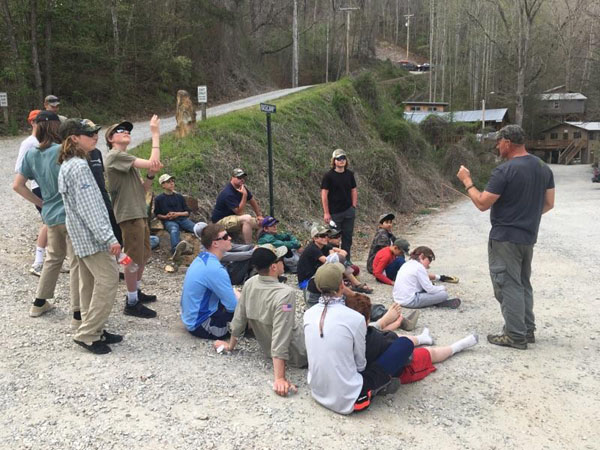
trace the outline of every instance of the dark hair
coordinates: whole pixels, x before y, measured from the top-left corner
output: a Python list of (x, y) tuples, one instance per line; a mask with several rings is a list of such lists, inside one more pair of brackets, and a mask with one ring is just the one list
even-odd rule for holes
[(219, 233), (225, 230), (224, 226), (219, 224), (209, 224), (202, 230), (200, 239), (202, 244), (208, 252), (212, 244), (218, 237)]
[(423, 256), (428, 258), (432, 261), (435, 260), (435, 255), (433, 251), (428, 247), (424, 246), (419, 246), (414, 249), (410, 254), (410, 259), (417, 260), (418, 260), (420, 255), (424, 255)]
[(347, 294), (345, 302), (346, 306), (358, 312), (365, 317), (367, 324), (370, 322), (371, 310), (371, 303), (370, 298), (366, 295), (361, 293), (357, 293), (353, 292), (352, 294)]
[(38, 148), (45, 149), (56, 143), (59, 144), (63, 141), (62, 140), (59, 134), (60, 122), (53, 120), (38, 122), (36, 129), (35, 136), (39, 142)]

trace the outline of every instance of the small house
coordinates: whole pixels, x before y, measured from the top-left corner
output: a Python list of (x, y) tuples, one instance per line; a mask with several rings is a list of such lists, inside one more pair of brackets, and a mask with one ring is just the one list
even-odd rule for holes
[(528, 150), (550, 163), (566, 164), (579, 163), (587, 164), (593, 160), (594, 152), (600, 151), (600, 122), (590, 122), (570, 121), (555, 125), (541, 132), (537, 140), (527, 141), (526, 146)]
[(561, 121), (581, 121), (585, 119), (586, 105), (587, 97), (580, 93), (571, 92), (566, 90), (564, 85), (550, 89), (539, 95), (539, 99), (542, 104), (542, 109), (541, 114), (555, 119)]
[(433, 102), (411, 101), (403, 102), (405, 112), (444, 112), (448, 107), (450, 103), (442, 102)]
[(465, 111), (441, 112), (405, 111), (404, 116), (405, 120), (415, 123), (420, 123), (430, 115), (436, 115), (442, 117), (450, 122), (478, 123), (484, 122), (486, 128), (497, 130), (510, 123), (510, 121), (507, 108), (500, 108), (496, 109), (477, 110)]

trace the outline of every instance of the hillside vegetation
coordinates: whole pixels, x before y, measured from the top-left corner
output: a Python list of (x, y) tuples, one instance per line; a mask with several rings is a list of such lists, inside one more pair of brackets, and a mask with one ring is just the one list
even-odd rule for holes
[[(408, 123), (402, 117), (402, 95), (416, 87), (417, 79), (393, 68), (390, 64), (384, 64), (373, 72), (365, 72), (355, 78), (315, 87), (276, 101), (277, 113), (272, 115), (276, 216), (297, 231), (306, 230), (309, 224), (322, 218), (319, 187), (322, 175), (329, 168), (331, 153), (336, 148), (344, 148), (349, 156), (349, 166), (356, 174), (359, 192), (359, 221), (371, 225), (382, 212), (408, 213), (452, 199), (455, 194), (441, 185), (453, 183), (458, 164), (466, 163), (475, 169), (476, 174), (489, 173), (489, 169), (482, 170), (480, 165), (492, 163), (490, 155), (462, 130), (447, 123), (438, 124), (437, 132)], [(265, 114), (254, 107), (199, 123), (193, 135), (180, 140), (171, 134), (161, 139), (161, 156), (165, 171), (177, 178), (177, 190), (198, 198), (202, 217), (208, 219), (217, 194), (228, 181), (233, 168), (242, 167), (248, 174), (248, 186), (256, 196), (264, 213), (268, 213), (268, 164)], [(445, 145), (444, 138), (457, 133), (465, 134), (458, 145)], [(149, 157), (150, 147), (149, 142), (136, 149), (140, 156)], [(386, 78), (398, 79), (390, 83), (379, 83)]]

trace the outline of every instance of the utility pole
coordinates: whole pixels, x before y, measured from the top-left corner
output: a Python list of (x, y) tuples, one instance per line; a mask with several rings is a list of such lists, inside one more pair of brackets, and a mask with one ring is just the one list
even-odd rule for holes
[(298, 13), (297, 0), (293, 0), (293, 23), (292, 27), (293, 47), (292, 73), (292, 87), (298, 87), (298, 67), (299, 63), (298, 46)]
[(340, 11), (346, 11), (346, 75), (348, 76), (350, 73), (349, 65), (350, 57), (350, 14), (352, 11), (359, 10), (359, 7), (345, 7), (343, 8), (339, 8)]
[(410, 34), (410, 18), (414, 16), (414, 14), (408, 14), (403, 16), (407, 19), (405, 24), (407, 28), (406, 51), (406, 60), (409, 60), (409, 54)]

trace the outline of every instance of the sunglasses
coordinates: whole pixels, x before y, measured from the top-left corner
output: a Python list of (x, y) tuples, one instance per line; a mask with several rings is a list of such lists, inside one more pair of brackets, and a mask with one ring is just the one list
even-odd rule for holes
[(123, 128), (119, 128), (114, 131), (114, 134), (130, 134), (129, 130)]
[(319, 234), (314, 237), (318, 238), (326, 238), (329, 236), (326, 234)]
[(226, 232), (224, 235), (215, 239), (216, 241), (221, 240), (227, 240), (231, 239), (231, 236)]
[(91, 138), (98, 135), (98, 131), (94, 131), (96, 132), (83, 132), (82, 134), (86, 136)]
[(340, 161), (345, 161), (347, 159), (346, 156), (338, 156), (340, 157), (336, 157), (335, 160)]

